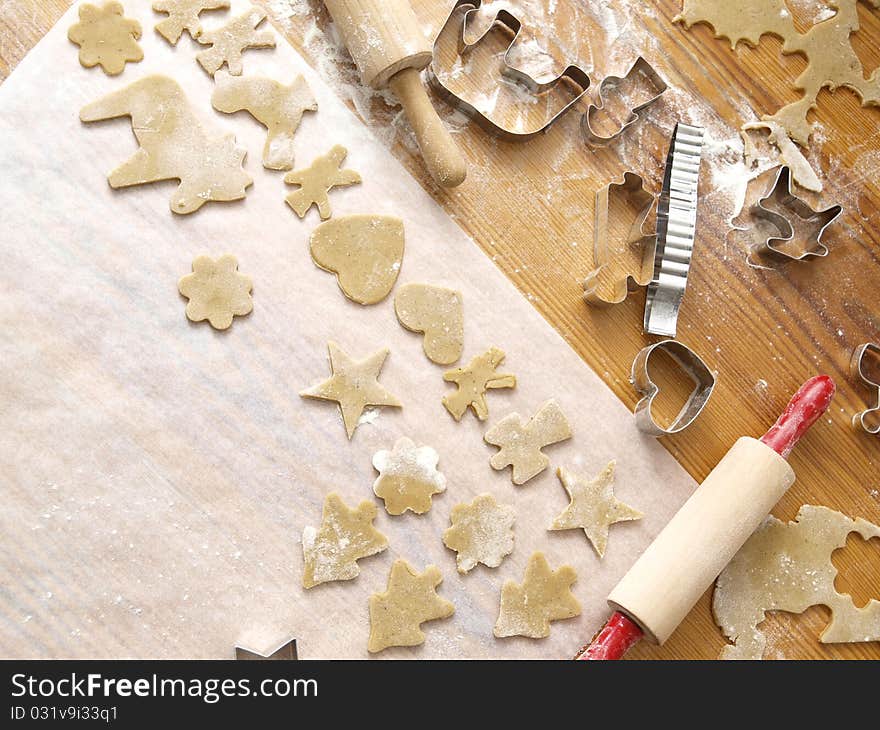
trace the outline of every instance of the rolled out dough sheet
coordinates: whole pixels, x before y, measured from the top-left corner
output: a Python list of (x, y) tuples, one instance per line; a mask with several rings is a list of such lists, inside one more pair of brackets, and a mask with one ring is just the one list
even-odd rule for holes
[[(145, 60), (114, 79), (83, 69), (65, 33), (76, 17), (75, 5), (0, 88), (0, 262), (0, 461), (3, 465), (0, 511), (0, 657), (231, 657), (236, 643), (264, 651), (296, 636), (300, 658), (367, 657), (369, 594), (383, 591), (392, 561), (403, 557), (420, 572), (433, 563), (443, 572), (442, 596), (455, 604), (455, 616), (427, 627), (425, 645), (384, 651), (382, 657), (571, 657), (609, 615), (604, 596), (694, 488), (696, 484), (660, 445), (636, 431), (632, 415), (281, 37), (275, 50), (245, 53), (244, 71), (286, 81), (302, 72), (320, 104), (318, 114), (306, 116), (296, 136), (296, 158), (306, 160), (326, 151), (328, 138), (350, 150), (348, 163), (363, 173), (363, 185), (331, 192), (334, 215), (375, 214), (402, 217), (406, 230), (406, 250), (398, 284), (423, 281), (463, 292), (465, 318), (464, 362), (494, 345), (508, 353), (503, 368), (517, 375), (517, 388), (491, 391), (488, 422), (468, 416), (456, 424), (440, 401), (452, 387), (422, 353), (422, 340), (398, 325), (391, 298), (367, 308), (343, 298), (334, 280), (311, 262), (307, 242), (317, 220), (299, 220), (285, 204), (282, 177), (260, 166), (265, 130), (247, 114), (221, 115), (210, 108), (212, 81), (194, 61), (199, 46), (186, 37), (172, 48), (152, 30), (157, 19), (148, 0), (127, 0), (126, 13), (143, 24)], [(255, 183), (243, 202), (207, 204), (194, 216), (174, 216), (167, 208), (172, 182), (113, 191), (105, 175), (136, 150), (128, 118), (84, 126), (77, 117), (83, 105), (152, 72), (177, 78), (205, 122), (236, 133)], [(437, 448), (448, 486), (425, 515), (392, 517), (379, 509), (375, 527), (389, 537), (389, 550), (362, 562), (358, 579), (302, 589), (302, 528), (319, 523), (325, 495), (336, 490), (349, 505), (373, 498), (371, 455), (404, 435)], [(503, 581), (521, 580), (529, 555), (542, 550), (553, 565), (570, 564), (578, 570), (573, 592), (585, 609), (578, 618), (555, 624), (547, 640), (492, 637)], [(388, 346), (382, 381), (403, 400), (403, 409), (381, 409), (347, 441), (336, 408), (299, 398), (298, 391), (326, 377), (329, 339), (358, 357)], [(521, 488), (490, 468), (483, 430), (511, 411), (530, 414), (551, 397), (560, 401), (575, 437), (548, 450), (553, 466)], [(584, 473), (598, 472), (611, 459), (618, 459), (616, 495), (644, 511), (645, 520), (616, 526), (601, 563), (578, 531), (548, 532), (546, 528), (568, 501), (553, 472), (559, 465)], [(197, 255), (233, 253), (254, 283), (254, 311), (225, 333), (187, 320), (176, 283)], [(516, 510), (515, 549), (500, 567), (460, 574), (442, 539), (453, 506), (487, 492)], [(221, 12), (204, 18), (206, 28), (226, 22)]]

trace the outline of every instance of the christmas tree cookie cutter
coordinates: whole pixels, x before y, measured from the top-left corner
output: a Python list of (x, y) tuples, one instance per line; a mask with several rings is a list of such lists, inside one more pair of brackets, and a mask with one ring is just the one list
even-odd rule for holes
[(663, 183), (658, 201), (657, 218), (657, 240), (654, 263), (654, 275), (648, 286), (645, 308), (644, 328), (647, 333), (664, 336), (675, 337), (678, 314), (685, 292), (695, 239), (698, 195), (698, 183), (704, 132), (702, 128), (679, 123), (675, 127), (666, 162)]
[[(677, 340), (664, 340), (641, 349), (632, 363), (631, 381), (639, 394), (643, 396), (636, 405), (634, 411), (637, 427), (642, 431), (656, 437), (680, 433), (693, 423), (705, 408), (716, 384), (716, 376), (693, 350)], [(694, 383), (694, 387), (676, 418), (667, 426), (662, 426), (653, 415), (652, 408), (653, 401), (660, 389), (651, 378), (649, 373), (650, 361), (658, 351), (664, 351)]]
[[(584, 280), (584, 299), (590, 304), (602, 306), (623, 302), (630, 290), (647, 285), (653, 277), (656, 240), (655, 232), (644, 229), (654, 203), (654, 196), (644, 188), (643, 178), (634, 172), (626, 171), (621, 182), (613, 181), (596, 192), (594, 232), (594, 269)], [(615, 248), (609, 241), (610, 227), (609, 222), (612, 198), (623, 197), (632, 208), (638, 211), (622, 247)], [(640, 258), (637, 272), (633, 266), (620, 265), (620, 260), (630, 254), (633, 259)]]
[(869, 371), (868, 360), (873, 360), (880, 365), (880, 345), (868, 342), (861, 345), (854, 351), (851, 361), (851, 374), (869, 388), (875, 391), (876, 405), (861, 411), (853, 415), (852, 422), (854, 428), (861, 429), (870, 435), (880, 435), (880, 378), (876, 378)]
[[(651, 64), (640, 55), (623, 77), (609, 76), (603, 79), (598, 88), (595, 103), (591, 103), (581, 120), (581, 131), (588, 144), (595, 147), (607, 146), (618, 138), (641, 118), (640, 113), (659, 99), (668, 88), (667, 84)], [(605, 109), (603, 94), (629, 80), (638, 76), (642, 77), (651, 90), (645, 97), (630, 108), (628, 118), (611, 134), (606, 136), (596, 131), (593, 126), (594, 116)]]
[[(824, 257), (830, 252), (822, 241), (823, 233), (842, 213), (842, 206), (836, 204), (823, 210), (815, 210), (805, 201), (794, 194), (791, 189), (791, 172), (789, 166), (781, 166), (769, 191), (750, 208), (753, 216), (765, 220), (778, 230), (778, 234), (761, 242), (760, 250), (795, 261)], [(790, 221), (794, 218), (817, 224), (818, 228), (804, 243), (803, 249), (794, 253), (785, 246), (795, 239), (795, 231)], [(779, 209), (784, 210), (786, 214), (780, 213)]]
[(537, 129), (522, 131), (501, 126), (469, 102), (447, 87), (435, 71), (432, 65), (428, 67), (428, 80), (432, 87), (445, 102), (474, 121), (484, 130), (506, 141), (526, 141), (545, 132), (579, 102), (588, 92), (591, 82), (588, 73), (578, 66), (570, 64), (555, 78), (541, 82), (511, 64), (510, 56), (522, 27), (521, 21), (507, 9), (499, 9), (489, 27), (484, 34), (472, 42), (467, 42), (466, 33), (469, 18), (480, 9), (483, 0), (457, 0), (435, 40), (433, 48), (435, 60), (438, 54), (438, 42), (454, 24), (459, 23), (461, 29), (458, 35), (458, 54), (464, 56), (481, 43), (495, 25), (505, 29), (512, 37), (503, 57), (502, 74), (525, 88), (533, 95), (542, 95), (562, 85), (574, 86), (576, 90), (568, 102)]

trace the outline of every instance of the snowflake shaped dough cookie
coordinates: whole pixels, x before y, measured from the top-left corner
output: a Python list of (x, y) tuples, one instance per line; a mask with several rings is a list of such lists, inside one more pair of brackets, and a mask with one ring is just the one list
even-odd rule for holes
[(375, 453), (372, 460), (373, 466), (381, 475), (374, 481), (373, 492), (384, 501), (386, 511), (392, 515), (399, 515), (409, 510), (422, 515), (432, 507), (432, 495), (442, 493), (446, 488), (446, 478), (437, 468), (439, 457), (437, 451), (428, 446), (417, 446), (410, 438), (402, 437), (395, 444), (392, 451), (382, 450)]
[(313, 204), (317, 207), (322, 220), (328, 219), (332, 215), (328, 194), (333, 187), (354, 185), (361, 182), (361, 177), (356, 171), (349, 169), (339, 169), (347, 154), (346, 148), (336, 144), (327, 154), (317, 157), (308, 168), (292, 171), (283, 178), (285, 183), (299, 186), (299, 188), (286, 196), (285, 201), (300, 218), (304, 217)]
[(443, 533), (443, 541), (446, 547), (457, 553), (456, 560), (459, 573), (467, 573), (479, 563), (491, 568), (498, 567), (504, 558), (512, 552), (514, 547), (514, 538), (513, 527), (515, 520), (515, 512), (510, 506), (499, 505), (493, 496), (489, 494), (478, 495), (470, 504), (459, 504), (454, 507), (451, 514), (451, 526)]
[(384, 406), (401, 407), (401, 403), (378, 382), (378, 375), (389, 353), (388, 349), (383, 349), (361, 360), (355, 360), (345, 353), (335, 342), (329, 342), (328, 346), (331, 372), (331, 377), (318, 385), (300, 392), (300, 397), (338, 402), (349, 440), (359, 424), (360, 418), (367, 406)]
[(557, 476), (570, 497), (570, 503), (560, 515), (555, 518), (549, 529), (554, 530), (582, 529), (601, 559), (606, 549), (610, 525), (624, 521), (640, 520), (643, 514), (616, 499), (613, 492), (615, 462), (611, 461), (597, 476), (591, 479), (560, 467), (557, 471)]
[(168, 17), (158, 22), (155, 26), (155, 30), (171, 44), (175, 46), (185, 29), (194, 40), (203, 32), (199, 16), (201, 12), (220, 9), (229, 9), (231, 0), (158, 0), (151, 5), (154, 11), (168, 15)]
[(544, 470), (549, 464), (549, 459), (540, 449), (570, 438), (572, 434), (567, 420), (556, 400), (550, 400), (543, 404), (536, 413), (528, 422), (524, 423), (518, 413), (508, 415), (488, 430), (483, 437), (486, 442), (499, 448), (498, 452), (491, 457), (490, 464), (494, 470), (502, 470), (508, 466), (512, 466), (512, 482), (517, 485), (522, 485)]
[(386, 592), (370, 596), (369, 609), (371, 626), (368, 649), (372, 654), (393, 646), (414, 646), (424, 643), (425, 636), (421, 629), (421, 623), (451, 616), (454, 612), (453, 604), (437, 595), (436, 588), (442, 581), (442, 576), (437, 566), (429, 565), (421, 575), (404, 560), (397, 560), (392, 566)]
[(310, 588), (325, 582), (349, 580), (358, 576), (360, 572), (357, 560), (385, 551), (388, 544), (386, 537), (372, 525), (378, 511), (374, 504), (365, 500), (355, 508), (349, 508), (337, 493), (330, 493), (325, 500), (320, 528), (307, 527), (303, 530), (302, 543), (304, 560), (303, 587)]
[(473, 358), (467, 366), (450, 370), (443, 374), (443, 380), (457, 385), (457, 391), (442, 398), (442, 403), (456, 421), (460, 421), (466, 410), (470, 407), (479, 420), (487, 420), (489, 413), (485, 395), (489, 389), (512, 388), (516, 386), (516, 377), (511, 374), (495, 372), (505, 357), (505, 353), (497, 347), (493, 347), (484, 353)]
[(248, 12), (231, 20), (221, 27), (208, 31), (201, 31), (196, 38), (197, 42), (212, 47), (196, 54), (196, 59), (203, 69), (212, 76), (225, 64), (232, 76), (240, 76), (243, 71), (242, 56), (244, 51), (251, 48), (266, 48), (275, 46), (275, 37), (271, 31), (257, 31), (256, 29), (267, 17), (265, 11), (252, 7)]
[(123, 71), (127, 62), (140, 62), (143, 58), (143, 51), (136, 41), (142, 36), (141, 24), (135, 20), (125, 18), (123, 6), (118, 2), (112, 0), (99, 7), (86, 3), (79, 7), (79, 21), (68, 29), (68, 39), (79, 46), (79, 60), (82, 66), (89, 68), (99, 65), (107, 75), (118, 75)]
[(554, 571), (550, 567), (543, 553), (537, 551), (531, 557), (526, 568), (523, 584), (507, 580), (502, 589), (499, 615), (492, 633), (497, 637), (524, 636), (530, 638), (546, 638), (550, 632), (550, 622), (575, 617), (581, 613), (581, 606), (569, 589), (576, 579), (576, 573), (572, 567), (565, 565)]
[(193, 273), (185, 276), (180, 280), (178, 288), (181, 294), (189, 300), (186, 309), (186, 315), (193, 322), (208, 320), (212, 327), (221, 330), (227, 329), (232, 323), (234, 316), (246, 315), (252, 311), (253, 303), (250, 294), (253, 285), (250, 278), (239, 273), (237, 259), (229, 253), (215, 260), (207, 256), (199, 256), (192, 263)]

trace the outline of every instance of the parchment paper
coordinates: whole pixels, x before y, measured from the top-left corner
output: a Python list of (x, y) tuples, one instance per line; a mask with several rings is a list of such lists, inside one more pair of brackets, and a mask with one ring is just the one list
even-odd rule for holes
[[(0, 650), (3, 657), (230, 657), (236, 643), (264, 652), (291, 636), (298, 638), (301, 657), (367, 657), (368, 595), (384, 588), (391, 562), (401, 556), (420, 569), (433, 562), (445, 575), (440, 592), (457, 606), (453, 618), (427, 624), (425, 646), (384, 652), (382, 656), (441, 657), (571, 657), (607, 616), (606, 593), (696, 485), (663, 448), (635, 430), (634, 418), (472, 242), (372, 136), (282, 38), (274, 51), (248, 51), (244, 58), (245, 74), (267, 74), (286, 82), (304, 72), (319, 102), (319, 113), (306, 116), (295, 142), (299, 165), (341, 142), (365, 183), (330, 193), (334, 214), (369, 213), (399, 215), (406, 223), (406, 251), (399, 282), (424, 281), (457, 288), (465, 294), (465, 361), (493, 344), (509, 353), (504, 368), (519, 377), (516, 390), (491, 392), (489, 426), (512, 410), (530, 416), (545, 399), (556, 397), (572, 423), (574, 439), (549, 450), (553, 467), (521, 488), (488, 466), (493, 449), (481, 441), (485, 426), (469, 415), (456, 424), (439, 403), (448, 386), (422, 352), (420, 338), (397, 325), (391, 299), (366, 309), (343, 298), (333, 276), (316, 268), (308, 256), (307, 237), (318, 221), (314, 210), (301, 222), (284, 203), (282, 175), (261, 169), (264, 129), (247, 115), (218, 115), (209, 104), (212, 81), (194, 62), (195, 44), (185, 36), (175, 50), (157, 36), (148, 0), (126, 0), (126, 14), (143, 23), (145, 59), (114, 79), (81, 67), (66, 34), (77, 12), (74, 6), (0, 88), (0, 205), (2, 252), (0, 271), (0, 460), (2, 464)], [(168, 210), (171, 183), (113, 191), (105, 176), (137, 149), (128, 119), (83, 126), (77, 116), (82, 105), (154, 71), (169, 74), (181, 83), (204, 120), (234, 132), (249, 151), (246, 167), (256, 182), (243, 203), (210, 203), (193, 216), (177, 217)], [(381, 508), (377, 525), (390, 539), (390, 550), (364, 561), (356, 581), (300, 588), (302, 527), (318, 524), (324, 494), (337, 489), (349, 504), (373, 497), (371, 455), (402, 435), (438, 448), (449, 486), (426, 516), (389, 517)], [(535, 549), (545, 550), (552, 565), (570, 562), (580, 576), (573, 590), (585, 608), (580, 618), (555, 624), (547, 641), (492, 638), (502, 581), (521, 578), (527, 559)], [(403, 410), (384, 409), (348, 442), (335, 406), (299, 399), (298, 390), (328, 376), (326, 340), (332, 338), (358, 358), (387, 345), (391, 350), (381, 381), (404, 402)], [(547, 532), (547, 525), (568, 504), (555, 465), (596, 473), (611, 457), (618, 460), (617, 496), (646, 514), (643, 521), (613, 526), (605, 559), (599, 562), (582, 531)], [(440, 538), (454, 505), (487, 490), (517, 510), (516, 549), (500, 568), (459, 575)], [(253, 277), (255, 310), (223, 333), (187, 321), (176, 285), (197, 254), (235, 253), (242, 272)], [(206, 28), (224, 23), (224, 14), (205, 14)]]

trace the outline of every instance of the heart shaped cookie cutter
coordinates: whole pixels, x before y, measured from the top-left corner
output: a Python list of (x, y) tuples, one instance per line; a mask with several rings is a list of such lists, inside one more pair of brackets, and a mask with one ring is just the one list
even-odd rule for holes
[(875, 392), (876, 398), (876, 405), (868, 408), (853, 415), (852, 422), (854, 428), (860, 428), (870, 435), (880, 435), (880, 379), (876, 380), (869, 374), (867, 360), (874, 359), (880, 364), (880, 345), (873, 343), (864, 343), (855, 350), (851, 362), (851, 370), (852, 374)]
[[(637, 427), (644, 432), (656, 437), (679, 433), (691, 425), (705, 408), (716, 384), (716, 376), (693, 350), (677, 340), (664, 340), (641, 349), (634, 360), (631, 372), (631, 381), (638, 392), (643, 396), (634, 409)], [(649, 373), (649, 364), (652, 357), (658, 350), (664, 351), (681, 369), (694, 382), (695, 386), (678, 415), (667, 427), (663, 427), (655, 418), (652, 412), (652, 402), (660, 389), (651, 379)]]

